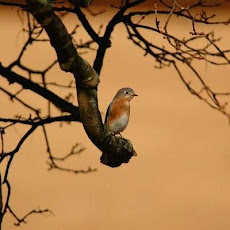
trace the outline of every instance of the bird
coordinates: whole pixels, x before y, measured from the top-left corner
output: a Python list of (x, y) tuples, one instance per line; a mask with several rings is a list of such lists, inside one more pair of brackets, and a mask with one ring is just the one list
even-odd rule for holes
[(118, 134), (122, 137), (120, 133), (120, 132), (124, 131), (128, 124), (129, 119), (130, 115), (130, 101), (134, 98), (132, 97), (138, 96), (134, 91), (132, 88), (124, 87), (126, 88), (121, 88), (116, 94), (111, 102), (108, 107), (105, 118), (105, 125), (110, 132), (114, 135)]

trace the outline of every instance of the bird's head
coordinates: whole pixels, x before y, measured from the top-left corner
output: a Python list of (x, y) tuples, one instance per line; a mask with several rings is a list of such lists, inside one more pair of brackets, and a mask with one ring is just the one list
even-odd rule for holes
[(138, 96), (134, 91), (133, 89), (129, 88), (123, 88), (119, 90), (115, 96), (114, 99), (124, 99), (128, 101), (132, 101), (131, 100), (134, 96)]

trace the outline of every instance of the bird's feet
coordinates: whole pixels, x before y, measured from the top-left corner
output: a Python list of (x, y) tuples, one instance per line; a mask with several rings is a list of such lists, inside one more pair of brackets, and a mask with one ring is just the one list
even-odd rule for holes
[(115, 137), (118, 137), (115, 135), (118, 135), (123, 138), (123, 136), (119, 133), (111, 132), (111, 135)]

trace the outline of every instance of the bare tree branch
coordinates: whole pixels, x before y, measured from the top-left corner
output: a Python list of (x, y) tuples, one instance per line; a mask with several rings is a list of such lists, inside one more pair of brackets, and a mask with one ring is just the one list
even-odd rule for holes
[(17, 222), (13, 223), (16, 225), (14, 226), (20, 226), (22, 222), (23, 223), (27, 223), (26, 220), (30, 215), (35, 214), (42, 214), (46, 213), (53, 214), (53, 212), (51, 210), (47, 209), (43, 209), (37, 208), (39, 209), (34, 209), (30, 211), (22, 217), (20, 218), (17, 216), (11, 208), (10, 205), (8, 208), (10, 213), (13, 215)]
[(79, 115), (78, 108), (70, 103), (64, 100), (52, 92), (29, 80), (23, 77), (9, 69), (1, 65), (1, 62), (0, 65), (0, 74), (8, 80), (10, 84), (15, 83), (15, 82), (19, 84), (25, 89), (30, 89), (34, 92), (45, 98), (51, 102), (57, 107), (63, 111), (64, 112), (69, 112), (76, 115), (76, 119), (80, 120)]
[[(104, 127), (98, 107), (97, 96), (97, 88), (99, 81), (97, 73), (94, 70), (86, 61), (79, 56), (73, 45), (70, 37), (68, 34), (66, 29), (59, 18), (55, 15), (51, 6), (47, 3), (45, 4), (35, 0), (28, 0), (27, 3), (30, 11), (46, 31), (55, 50), (57, 54), (59, 63), (62, 70), (72, 73), (76, 80), (78, 101), (80, 116), (86, 132), (93, 143), (107, 155), (112, 155), (112, 158), (103, 158), (103, 163), (113, 166), (117, 166), (129, 160), (133, 155), (134, 151), (130, 141), (123, 138), (114, 138)], [(111, 163), (107, 160), (111, 160)]]
[[(93, 67), (98, 74), (100, 75), (101, 70), (106, 50), (111, 46), (111, 42), (110, 39), (111, 35), (114, 30), (115, 26), (121, 22), (124, 14), (127, 10), (131, 8), (144, 2), (146, 1), (144, 0), (135, 0), (135, 1), (128, 2), (130, 1), (125, 1), (124, 5), (122, 6), (121, 7), (119, 10), (113, 17), (109, 22), (107, 26), (103, 36), (101, 37), (101, 41), (99, 44), (98, 50), (97, 51), (97, 55), (95, 59)], [(88, 32), (87, 27), (85, 27), (85, 28)]]
[[(209, 64), (220, 65), (229, 65), (230, 61), (229, 57), (230, 51), (229, 49), (225, 50), (220, 47), (218, 43), (221, 38), (216, 38), (213, 31), (206, 33), (202, 32), (197, 32), (195, 24), (200, 23), (209, 25), (212, 24), (218, 24), (227, 25), (230, 23), (229, 19), (225, 21), (211, 21), (215, 16), (213, 15), (209, 16), (203, 11), (199, 14), (194, 15), (190, 12), (191, 8), (203, 6), (203, 1), (197, 1), (197, 3), (186, 8), (179, 5), (177, 1), (173, 0), (171, 5), (170, 5), (164, 1), (160, 1), (170, 10), (166, 11), (138, 11), (129, 13), (123, 17), (123, 23), (125, 24), (130, 40), (137, 46), (145, 51), (145, 55), (150, 55), (154, 57), (160, 68), (172, 66), (175, 68), (180, 78), (190, 92), (214, 109), (221, 112), (230, 120), (230, 112), (227, 107), (228, 103), (217, 97), (220, 95), (228, 95), (225, 93), (221, 94), (217, 94), (214, 89), (210, 87), (194, 66), (192, 62), (205, 60)], [(191, 22), (192, 31), (190, 31), (191, 37), (181, 39), (174, 35), (169, 30), (169, 26), (173, 15), (184, 17), (190, 20)], [(168, 14), (164, 23), (163, 29), (160, 28), (160, 21), (156, 20), (156, 26), (148, 25), (144, 23), (143, 19), (153, 14)], [(152, 33), (153, 38), (155, 34), (159, 34), (168, 41), (168, 46), (161, 47), (147, 38), (145, 38), (143, 31), (147, 31)], [(191, 72), (194, 79), (199, 81), (200, 85), (200, 88), (195, 88), (191, 83), (191, 81), (186, 81), (183, 73), (181, 72), (179, 63), (186, 65)], [(204, 45), (198, 48), (195, 42), (199, 42)], [(137, 18), (142, 18), (137, 22), (136, 23)]]
[[(147, 55), (153, 57), (157, 68), (172, 67), (190, 93), (213, 109), (222, 113), (230, 120), (230, 113), (228, 103), (230, 94), (228, 89), (224, 92), (216, 90), (215, 86), (210, 87), (208, 80), (201, 75), (197, 67), (197, 63), (202, 61), (217, 66), (226, 66), (230, 64), (230, 49), (224, 49), (221, 45), (221, 38), (216, 36), (216, 32), (211, 30), (212, 25), (218, 26), (222, 25), (229, 26), (230, 18), (219, 20), (215, 14), (211, 14), (206, 11), (209, 7), (218, 7), (220, 3), (210, 3), (204, 0), (196, 0), (190, 3), (174, 0), (152, 0), (152, 8), (139, 7), (147, 0), (123, 0), (116, 2), (116, 6), (111, 5), (117, 12), (106, 22), (104, 35), (100, 36), (102, 26), (96, 31), (88, 17), (90, 9), (84, 10), (80, 7), (88, 7), (93, 1), (79, 0), (65, 4), (43, 0), (27, 0), (26, 4), (0, 1), (0, 5), (16, 6), (22, 9), (21, 13), (26, 19), (22, 19), (23, 25), (22, 31), (27, 37), (16, 59), (9, 66), (3, 66), (0, 62), (0, 75), (11, 83), (17, 83), (20, 87), (16, 92), (5, 86), (0, 86), (0, 91), (14, 102), (21, 105), (32, 113), (28, 115), (20, 114), (6, 118), (0, 118), (1, 125), (0, 130), (1, 145), (0, 161), (7, 161), (3, 182), (7, 189), (4, 207), (2, 201), (0, 192), (0, 207), (1, 211), (0, 220), (8, 211), (16, 220), (16, 226), (25, 223), (30, 214), (48, 212), (48, 209), (34, 209), (21, 218), (17, 216), (10, 205), (11, 187), (8, 177), (15, 154), (19, 153), (22, 146), (30, 135), (39, 127), (41, 127), (47, 150), (49, 170), (55, 169), (76, 174), (93, 172), (97, 170), (90, 166), (85, 169), (74, 169), (65, 167), (63, 161), (82, 152), (84, 148), (79, 147), (78, 143), (73, 145), (72, 149), (65, 155), (57, 156), (53, 153), (48, 129), (46, 125), (58, 122), (62, 124), (72, 122), (82, 122), (89, 139), (102, 151), (101, 162), (112, 167), (116, 167), (127, 162), (135, 153), (131, 142), (123, 138), (111, 136), (102, 123), (101, 115), (98, 108), (97, 89), (99, 82), (99, 77), (107, 49), (112, 46), (111, 37), (117, 25), (121, 23), (125, 26), (129, 40)], [(24, 57), (30, 47), (44, 42), (51, 43), (58, 56), (43, 68), (32, 68), (24, 61)], [(83, 42), (78, 36), (77, 29), (81, 26), (77, 23), (69, 34), (61, 19), (69, 13), (75, 14), (90, 37), (90, 40)], [(6, 134), (11, 128), (18, 125), (23, 125), (29, 127), (13, 149), (6, 151), (5, 142)], [(73, 79), (68, 83), (64, 84), (48, 80), (52, 69), (57, 66), (58, 63), (61, 69), (66, 72), (72, 73)], [(46, 110), (37, 106), (31, 105), (23, 96), (26, 89), (42, 97), (47, 103)], [(174, 19), (190, 23), (188, 30), (183, 33), (182, 37), (175, 33), (171, 28)], [(96, 56), (93, 67), (79, 55), (92, 50), (96, 50)], [(63, 88), (66, 96), (60, 97), (55, 93), (58, 88)], [(58, 108), (59, 116), (53, 116), (51, 103)], [(73, 104), (77, 95), (79, 108)], [(153, 39), (157, 36), (162, 38), (164, 42)], [(203, 31), (202, 28), (210, 28), (209, 32)], [(149, 38), (145, 32), (152, 35)], [(75, 90), (75, 82), (77, 87), (77, 94)], [(155, 21), (151, 20), (154, 15)], [(98, 45), (97, 50), (94, 44)], [(194, 80), (198, 85), (193, 84)], [(185, 66), (186, 71), (182, 71)]]

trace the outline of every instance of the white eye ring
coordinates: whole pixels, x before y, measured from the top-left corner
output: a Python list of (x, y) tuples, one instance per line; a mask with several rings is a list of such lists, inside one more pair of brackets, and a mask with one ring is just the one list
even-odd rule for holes
[(125, 92), (126, 96), (128, 93), (126, 90)]

